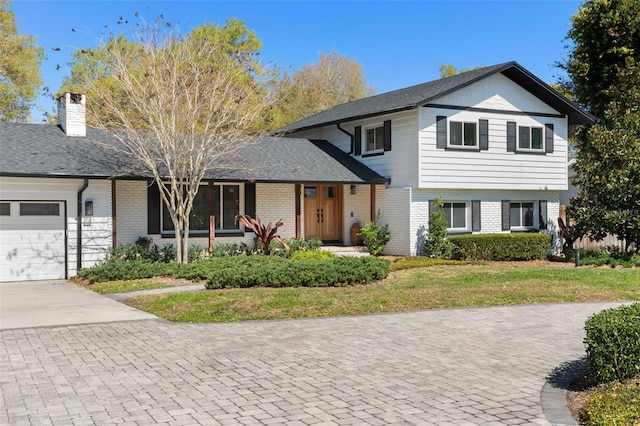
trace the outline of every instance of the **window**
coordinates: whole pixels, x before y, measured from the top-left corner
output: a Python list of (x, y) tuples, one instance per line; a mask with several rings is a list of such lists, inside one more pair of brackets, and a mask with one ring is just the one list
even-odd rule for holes
[(10, 203), (6, 202), (2, 202), (1, 204), (0, 202), (0, 216), (10, 216)]
[[(236, 220), (236, 216), (240, 214), (241, 203), (240, 202), (241, 196), (240, 192), (241, 188), (239, 184), (215, 184), (213, 194), (213, 213), (215, 217), (215, 230), (223, 232), (226, 231), (239, 231), (241, 225)], [(191, 234), (198, 235), (204, 235), (208, 233), (209, 227), (209, 194), (208, 185), (205, 184), (200, 186), (193, 203), (190, 219), (189, 229)], [(163, 233), (174, 233), (174, 228), (173, 223), (167, 210), (161, 200), (162, 207), (162, 220), (161, 229)]]
[(380, 126), (382, 127), (370, 128), (366, 130), (366, 151), (379, 151), (384, 149), (384, 127)]
[(533, 227), (533, 202), (510, 202), (510, 226), (513, 228), (528, 228)]
[(445, 218), (447, 223), (447, 229), (466, 229), (466, 203), (462, 202), (458, 202), (454, 203), (450, 202), (445, 202), (444, 205)]
[(20, 203), (20, 216), (60, 216), (60, 203)]
[(544, 148), (543, 130), (541, 127), (537, 127), (519, 126), (519, 130), (518, 135), (519, 137), (519, 141), (518, 145), (519, 149), (530, 150), (543, 150)]
[(477, 124), (474, 122), (458, 122), (452, 121), (450, 124), (450, 133), (449, 144), (452, 146), (456, 146), (473, 147), (477, 146)]

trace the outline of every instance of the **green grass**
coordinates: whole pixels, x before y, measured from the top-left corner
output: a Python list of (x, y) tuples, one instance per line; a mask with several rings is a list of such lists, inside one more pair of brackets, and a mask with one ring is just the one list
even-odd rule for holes
[(96, 292), (101, 294), (120, 293), (136, 291), (172, 287), (171, 284), (155, 280), (119, 280), (117, 281), (113, 281), (91, 284), (88, 288)]
[(436, 308), (570, 302), (640, 300), (640, 272), (636, 269), (622, 269), (535, 267), (504, 265), (468, 265), (442, 265), (396, 271), (390, 278), (377, 283), (336, 288), (259, 288), (206, 291), (150, 296), (127, 300), (128, 304), (169, 320), (183, 322), (218, 322), (309, 317), (355, 315), (374, 313), (407, 311)]

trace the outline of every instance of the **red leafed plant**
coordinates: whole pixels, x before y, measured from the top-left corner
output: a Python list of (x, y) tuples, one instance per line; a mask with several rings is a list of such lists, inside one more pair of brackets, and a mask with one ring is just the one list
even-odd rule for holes
[(289, 253), (290, 248), (281, 237), (276, 234), (279, 228), (287, 224), (281, 219), (272, 226), (271, 222), (266, 225), (262, 225), (259, 217), (253, 218), (248, 215), (238, 215), (237, 217), (241, 224), (255, 233), (259, 242), (262, 246), (262, 250), (264, 254), (269, 255), (270, 253), (270, 242), (275, 239), (283, 245), (287, 254)]

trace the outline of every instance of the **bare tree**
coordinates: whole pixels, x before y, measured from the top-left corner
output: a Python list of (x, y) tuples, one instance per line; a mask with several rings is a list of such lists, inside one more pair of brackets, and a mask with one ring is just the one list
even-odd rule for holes
[(120, 150), (151, 174), (160, 189), (161, 197), (174, 226), (176, 237), (177, 262), (187, 263), (190, 216), (199, 185), (207, 172), (233, 169), (233, 154), (257, 139), (245, 137), (248, 133), (256, 134), (255, 126), (268, 106), (262, 79), (266, 73), (252, 54), (243, 55), (236, 51), (230, 53), (228, 43), (215, 35), (207, 36), (195, 31), (182, 37), (176, 28), (159, 19), (152, 25), (140, 25), (134, 33), (135, 50), (123, 36), (112, 36), (101, 47), (108, 55), (95, 55), (106, 75), (119, 90), (101, 90), (100, 111), (89, 110), (87, 119), (97, 127), (112, 134), (121, 144)]

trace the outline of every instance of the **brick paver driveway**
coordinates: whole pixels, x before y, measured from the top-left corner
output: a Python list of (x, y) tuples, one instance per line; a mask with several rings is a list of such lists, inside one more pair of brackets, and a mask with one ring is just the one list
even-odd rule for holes
[(548, 424), (541, 405), (541, 390), (553, 368), (584, 355), (582, 326), (590, 314), (618, 304), (560, 304), (468, 309), (453, 309), (356, 317), (222, 324), (175, 324), (155, 320), (19, 329), (2, 331), (0, 424), (177, 424)]

